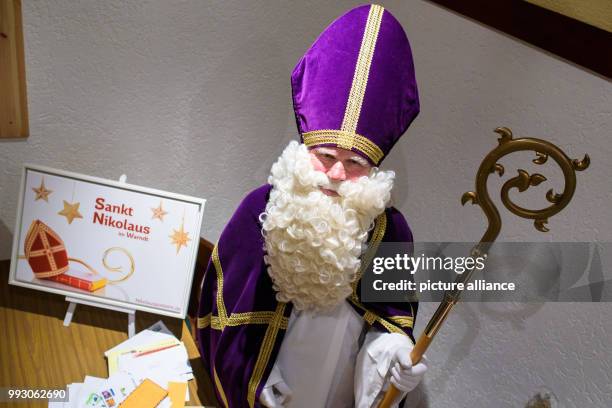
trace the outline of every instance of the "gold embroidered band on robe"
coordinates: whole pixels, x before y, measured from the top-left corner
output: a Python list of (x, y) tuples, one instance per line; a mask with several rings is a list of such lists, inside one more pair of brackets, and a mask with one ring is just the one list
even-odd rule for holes
[(368, 249), (361, 261), (361, 265), (354, 282), (352, 282), (352, 294), (351, 296), (353, 300), (358, 300), (357, 287), (358, 283), (361, 279), (365, 270), (366, 270), (375, 255), (382, 240), (386, 232), (387, 222), (386, 212), (384, 212), (376, 218), (374, 230)]
[(377, 166), (385, 155), (377, 145), (367, 138), (356, 133), (367, 85), (373, 57), (382, 19), (384, 8), (378, 5), (372, 5), (370, 8), (359, 52), (352, 82), (342, 122), (340, 129), (323, 129), (303, 133), (302, 137), (305, 145), (309, 147), (325, 144), (334, 144), (341, 148), (348, 150), (356, 150), (365, 155)]
[(213, 264), (215, 268), (217, 277), (217, 297), (216, 301), (219, 317), (218, 315), (221, 331), (227, 324), (228, 318), (226, 309), (224, 304), (223, 295), (223, 273), (218, 253), (218, 243), (214, 248), (212, 254), (212, 258)]
[[(233, 313), (228, 317), (223, 298), (223, 271), (218, 253), (218, 243), (213, 249), (211, 258), (217, 275), (217, 297), (216, 302), (219, 315), (215, 316), (211, 313), (197, 319), (197, 326), (199, 330), (209, 326), (214, 329), (223, 331), (227, 326), (239, 326), (247, 324), (258, 324), (267, 325), (266, 331), (251, 378), (249, 382), (249, 390), (248, 399), (250, 407), (254, 407), (256, 390), (261, 381), (277, 337), (279, 329), (286, 330), (288, 325), (288, 318), (284, 316), (284, 311), (287, 304), (279, 302), (275, 311), (265, 311), (238, 313)], [(213, 366), (213, 372), (214, 380), (224, 406), (228, 406), (227, 398), (223, 389), (215, 368)]]
[(222, 401), (222, 403), (224, 407), (225, 408), (229, 407), (228, 401), (220, 381), (215, 367), (213, 367), (213, 375), (216, 386)]
[(401, 327), (407, 327), (411, 328), (413, 327), (414, 319), (412, 316), (391, 316), (387, 319)]
[[(364, 313), (362, 317), (368, 324), (373, 325), (376, 321), (385, 328), (388, 332), (406, 335), (406, 334), (400, 327), (413, 328), (413, 318), (409, 316), (395, 316), (384, 318), (368, 309), (358, 300), (350, 298), (349, 301)], [(402, 324), (400, 324), (398, 319), (401, 319)], [(393, 320), (395, 324), (388, 321)]]
[(249, 382), (247, 400), (251, 408), (255, 406), (256, 391), (262, 379), (265, 369), (268, 365), (269, 360), (279, 331), (282, 327), (281, 326), (284, 318), (284, 314), (286, 303), (279, 302), (275, 311), (273, 320), (268, 326), (254, 368), (252, 376)]
[[(232, 313), (225, 321), (223, 325), (219, 316), (215, 316), (210, 313), (202, 317), (197, 319), (197, 328), (202, 329), (209, 326), (213, 329), (222, 331), (226, 327), (237, 326), (249, 324), (261, 324), (266, 325), (271, 323), (275, 316), (275, 311), (260, 311), (258, 312)], [(283, 317), (280, 324), (280, 328), (286, 329), (288, 324), (288, 318)]]
[[(212, 329), (223, 331), (226, 326), (238, 326), (246, 324), (270, 324), (274, 319), (276, 315), (276, 311), (264, 311), (237, 313), (233, 313), (228, 316), (223, 297), (223, 272), (218, 253), (218, 245), (214, 246), (212, 254), (212, 260), (217, 276), (217, 293), (216, 300), (218, 312), (218, 317), (211, 313), (197, 319), (197, 325), (198, 329), (202, 329), (211, 326)], [(284, 317), (280, 321), (280, 328), (287, 329), (288, 319)]]
[(387, 331), (407, 335), (400, 327), (413, 328), (413, 320), (414, 312), (411, 304), (412, 316), (393, 316), (386, 318), (380, 316), (365, 307), (360, 301), (357, 292), (357, 286), (362, 277), (364, 272), (372, 261), (385, 234), (387, 225), (387, 220), (386, 213), (384, 212), (376, 218), (376, 222), (370, 243), (367, 251), (363, 258), (355, 281), (352, 283), (353, 291), (349, 301), (365, 313), (361, 316), (368, 324), (373, 325), (376, 321), (383, 326)]

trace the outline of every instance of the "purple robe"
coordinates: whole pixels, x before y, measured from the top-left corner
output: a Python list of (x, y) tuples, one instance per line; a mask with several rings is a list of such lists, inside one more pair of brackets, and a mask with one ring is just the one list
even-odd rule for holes
[[(204, 278), (198, 315), (198, 341), (201, 356), (213, 382), (218, 399), (225, 407), (261, 407), (259, 397), (277, 357), (292, 309), (292, 303), (278, 303), (263, 258), (265, 249), (259, 216), (265, 209), (271, 189), (271, 185), (264, 185), (248, 194), (227, 224), (214, 250)], [(366, 322), (381, 330), (404, 333), (413, 339), (412, 328), (418, 305), (414, 303), (362, 303), (359, 298), (360, 288), (357, 281), (353, 287), (353, 294), (346, 299)], [(412, 234), (405, 219), (399, 211), (393, 208), (389, 208), (377, 218), (375, 227), (370, 236), (368, 250), (362, 259), (362, 263), (369, 263), (379, 242), (412, 242)]]

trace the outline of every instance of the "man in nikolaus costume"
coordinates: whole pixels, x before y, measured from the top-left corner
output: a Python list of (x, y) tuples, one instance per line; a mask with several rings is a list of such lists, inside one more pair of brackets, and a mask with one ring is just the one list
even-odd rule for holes
[(409, 356), (413, 343), (412, 329), (417, 310), (417, 303), (363, 303), (360, 298), (360, 278), (381, 242), (412, 242), (412, 235), (404, 216), (389, 204), (395, 174), (377, 167), (420, 111), (410, 45), (400, 23), (387, 11), (376, 5), (358, 6), (330, 24), (296, 65), (291, 77), (295, 115), (302, 144), (291, 142), (273, 166), (267, 183), (246, 196), (221, 234), (204, 278), (198, 318), (198, 338), (201, 354), (212, 380), (220, 403), (230, 407), (261, 407), (331, 408), (376, 406), (390, 382), (402, 391), (402, 398), (419, 384), (427, 367), (423, 361), (413, 366)]

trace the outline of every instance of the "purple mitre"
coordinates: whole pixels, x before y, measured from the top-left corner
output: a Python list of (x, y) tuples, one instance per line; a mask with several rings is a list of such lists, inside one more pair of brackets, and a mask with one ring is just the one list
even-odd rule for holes
[(353, 9), (337, 19), (323, 32), (297, 64), (291, 76), (293, 101), (298, 129), (304, 143), (308, 146), (336, 146), (357, 152), (375, 165), (379, 164), (406, 130), (419, 112), (418, 92), (411, 49), (406, 35), (401, 25), (392, 14), (379, 5), (364, 5)]

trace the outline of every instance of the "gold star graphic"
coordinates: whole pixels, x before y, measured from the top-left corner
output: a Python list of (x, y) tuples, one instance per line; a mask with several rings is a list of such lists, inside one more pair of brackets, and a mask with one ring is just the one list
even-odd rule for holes
[(80, 204), (79, 202), (73, 203), (71, 204), (64, 200), (63, 201), (64, 209), (57, 213), (60, 215), (65, 216), (69, 224), (71, 224), (74, 219), (77, 218), (83, 218), (79, 211), (78, 211)]
[(173, 234), (168, 237), (170, 237), (172, 241), (172, 245), (176, 245), (177, 249), (177, 254), (178, 254), (182, 246), (183, 246), (187, 247), (187, 243), (191, 240), (188, 235), (188, 233), (184, 231), (184, 223), (183, 221), (179, 230), (174, 230)]
[(36, 188), (32, 188), (36, 195), (35, 200), (36, 201), (40, 200), (38, 199), (42, 199), (47, 202), (48, 202), (48, 197), (52, 192), (52, 190), (50, 190), (46, 189), (44, 182), (44, 177), (41, 181), (41, 183), (40, 187)]
[(151, 209), (153, 213), (152, 219), (156, 219), (156, 218), (162, 221), (163, 222), (164, 221), (163, 217), (168, 214), (167, 212), (163, 210), (162, 206), (162, 202), (160, 200), (160, 204), (159, 207), (155, 208), (151, 208)]

